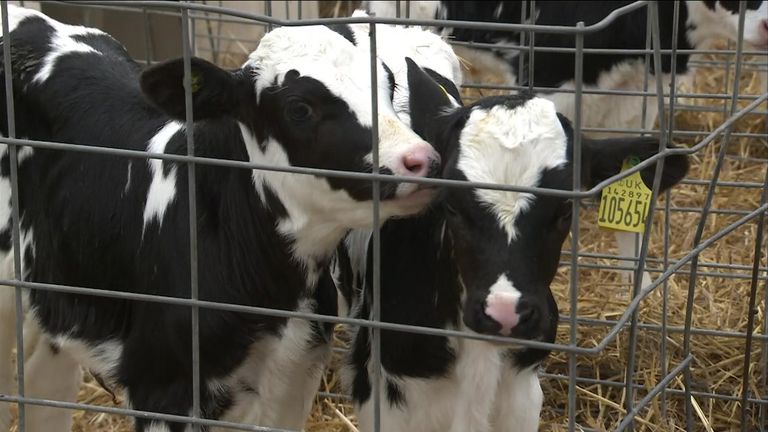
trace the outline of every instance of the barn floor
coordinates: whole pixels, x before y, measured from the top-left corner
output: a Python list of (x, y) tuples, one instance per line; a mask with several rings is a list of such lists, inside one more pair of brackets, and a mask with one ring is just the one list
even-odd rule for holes
[[(712, 274), (698, 277), (694, 307), (694, 328), (746, 332), (749, 280), (718, 277), (717, 272), (735, 271), (748, 276), (753, 259), (756, 224), (752, 223), (741, 227), (703, 252), (700, 262), (725, 264), (732, 269), (705, 268)], [(740, 395), (745, 339), (695, 335), (692, 340), (695, 359), (692, 369), (696, 390), (734, 396)], [(600, 320), (618, 319), (629, 302), (631, 288), (622, 282), (616, 271), (582, 268), (580, 275), (579, 317)], [(600, 430), (612, 430), (625, 415), (623, 387), (581, 384), (577, 388), (579, 425)], [(722, 181), (763, 183), (768, 147), (767, 139), (733, 139), (721, 177)], [(625, 331), (600, 356), (578, 358), (579, 376), (618, 382), (624, 381), (629, 332)], [(335, 432), (356, 431), (354, 412), (350, 406), (331, 399), (318, 397), (306, 427), (306, 432)], [(637, 431), (685, 431), (681, 395), (668, 393), (666, 413), (658, 396), (636, 418)], [(638, 337), (636, 375), (639, 399), (660, 380), (661, 365), (659, 349), (660, 332), (641, 330)], [(739, 426), (740, 407), (738, 403), (695, 396), (696, 418), (703, 431), (731, 430)], [(545, 401), (541, 431), (563, 431), (567, 422), (567, 381), (544, 379)], [(586, 206), (581, 213), (580, 247), (582, 252), (610, 254), (616, 252), (614, 234), (596, 228), (596, 210)], [(693, 211), (671, 213), (669, 259), (677, 259), (689, 252), (699, 213)], [(713, 208), (750, 211), (759, 206), (760, 190), (718, 186)], [(125, 432), (130, 430), (128, 418), (75, 411), (75, 432)], [(667, 323), (671, 326), (683, 326), (688, 278), (684, 273), (669, 278)], [(710, 132), (726, 118), (722, 114), (681, 111), (674, 117), (679, 129)], [(725, 71), (706, 68), (696, 74), (693, 91), (700, 93), (727, 93)], [(692, 168), (688, 179), (709, 180), (721, 143), (717, 142), (691, 158)], [(757, 342), (752, 351), (749, 379), (753, 398), (765, 397), (765, 365), (761, 365), (761, 355), (768, 347)], [(701, 209), (705, 185), (683, 185), (676, 189), (671, 202), (672, 207)], [(642, 303), (639, 313), (640, 323), (662, 324), (662, 292), (660, 288)], [(114, 407), (113, 397), (91, 379), (86, 379), (79, 396), (80, 402)], [(768, 91), (768, 76), (751, 70), (740, 81), (741, 94), (761, 94)], [(608, 332), (605, 326), (579, 325), (579, 346), (595, 346)], [(562, 268), (553, 287), (562, 314), (568, 314), (568, 268)], [(663, 258), (663, 214), (659, 213), (653, 228), (649, 257)], [(735, 131), (768, 133), (765, 116), (751, 115), (736, 123)], [(682, 358), (682, 332), (668, 335), (669, 356), (668, 369), (674, 368)], [(708, 237), (738, 219), (738, 215), (714, 214), (709, 217), (704, 237)], [(543, 367), (547, 373), (566, 375), (568, 368), (567, 355), (553, 354)], [(338, 376), (335, 372), (335, 360), (321, 386), (322, 391), (340, 392)], [(765, 303), (761, 301), (756, 310), (755, 334), (763, 334), (766, 316)], [(723, 107), (723, 101), (696, 99), (683, 103)], [(582, 258), (584, 264), (616, 264), (615, 260)], [(569, 327), (562, 323), (558, 342), (567, 343)], [(684, 388), (679, 378), (669, 385), (670, 392)], [(695, 143), (697, 138), (675, 139), (678, 144), (689, 145)], [(760, 283), (757, 299), (765, 298), (765, 284)], [(756, 413), (752, 413), (750, 427), (757, 427)]]

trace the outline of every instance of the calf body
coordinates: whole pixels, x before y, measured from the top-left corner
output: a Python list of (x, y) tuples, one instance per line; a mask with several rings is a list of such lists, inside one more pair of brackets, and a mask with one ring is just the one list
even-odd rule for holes
[[(557, 306), (549, 288), (558, 265), (561, 245), (569, 230), (571, 203), (563, 198), (478, 189), (447, 189), (423, 215), (385, 222), (381, 229), (381, 321), (553, 342), (558, 318)], [(382, 431), (536, 431), (543, 399), (536, 366), (548, 355), (545, 351), (450, 337), (440, 337), (381, 330), (381, 366), (373, 364), (370, 357), (371, 331), (362, 327), (354, 332), (352, 348), (343, 375), (357, 408), (361, 431), (373, 431), (373, 392), (380, 392)], [(557, 115), (549, 101), (522, 96), (486, 98), (462, 108), (448, 78), (436, 76), (407, 59), (407, 86), (397, 82), (396, 89), (408, 91), (410, 125), (438, 149), (444, 161), (443, 177), (449, 179), (570, 190), (572, 177), (571, 148), (573, 134), (567, 119)], [(372, 279), (369, 237), (365, 232), (352, 232), (337, 253), (335, 279), (355, 318), (370, 318), (372, 309)], [(590, 186), (619, 171), (621, 161), (631, 153), (646, 158), (658, 150), (658, 142), (651, 139), (596, 141), (583, 139), (583, 183)], [(684, 157), (669, 158), (662, 182), (665, 189), (681, 179), (688, 165)], [(380, 373), (380, 388), (373, 387), (372, 374)], [(397, 59), (382, 57), (390, 65), (398, 64)], [(647, 183), (653, 170), (642, 174)]]
[[(2, 42), (11, 46), (18, 137), (166, 154), (185, 154), (188, 135), (193, 134), (196, 156), (262, 163), (278, 167), (300, 166), (363, 172), (371, 170), (371, 123), (380, 122), (380, 171), (411, 176), (427, 176), (440, 160), (433, 149), (398, 120), (390, 103), (392, 90), (384, 64), (378, 62), (379, 119), (371, 119), (370, 59), (342, 35), (326, 27), (282, 28), (267, 35), (242, 69), (227, 72), (199, 59), (192, 59), (194, 126), (190, 131), (184, 122), (183, 66), (179, 59), (143, 71), (118, 42), (98, 30), (64, 25), (36, 12), (10, 6), (11, 32)], [(19, 148), (19, 186), (21, 250), (14, 251), (10, 243), (10, 207), (3, 207), (0, 236), (4, 277), (12, 277), (12, 254), (21, 254), (23, 278), (28, 281), (182, 298), (190, 297), (189, 191), (187, 166), (171, 162), (23, 147)], [(198, 283), (201, 300), (332, 315), (336, 312), (335, 289), (327, 269), (329, 258), (348, 229), (371, 224), (371, 182), (234, 168), (196, 165)], [(128, 404), (134, 409), (189, 416), (192, 408), (192, 337), (190, 308), (147, 302), (38, 290), (28, 291), (31, 321), (42, 330), (36, 355), (51, 368), (61, 367), (62, 380), (76, 375), (80, 363), (112, 385), (125, 387)], [(300, 430), (329, 353), (329, 326), (310, 321), (204, 309), (199, 312), (201, 407), (203, 417)], [(433, 196), (411, 184), (385, 183), (382, 187), (382, 218), (418, 212)], [(5, 331), (13, 321), (12, 289), (0, 286), (1, 356), (6, 361), (11, 348)], [(77, 385), (58, 388), (30, 382), (31, 397), (73, 399)], [(30, 430), (50, 430), (52, 424), (68, 430), (68, 412), (53, 421), (43, 411), (30, 413)], [(0, 202), (10, 204), (9, 154), (3, 144)], [(183, 431), (186, 425), (136, 419), (137, 431)], [(10, 393), (9, 364), (2, 364), (0, 393)]]
[[(685, 50), (706, 48), (714, 39), (724, 38), (734, 42), (739, 38), (738, 2), (708, 1), (679, 2), (678, 17), (675, 23), (675, 2), (658, 2), (659, 14), (660, 44), (662, 50), (679, 49), (672, 65), (672, 55), (662, 54), (660, 67), (654, 66), (652, 57), (639, 53), (626, 53), (618, 50), (644, 50), (648, 41), (648, 7), (642, 7), (620, 16), (600, 30), (584, 34), (584, 49), (614, 49), (618, 52), (607, 54), (583, 53), (582, 90), (587, 91), (630, 92), (638, 93), (655, 92), (656, 86), (655, 74), (660, 72), (664, 92), (669, 88), (673, 66), (676, 74), (676, 83), (690, 82), (693, 76), (689, 63), (690, 55)], [(588, 26), (598, 23), (615, 10), (633, 2), (567, 1), (526, 2), (514, 1), (476, 2), (452, 1), (422, 1), (412, 2), (409, 13), (412, 18), (512, 23), (533, 22), (540, 25), (575, 26), (579, 21)], [(569, 118), (576, 117), (575, 84), (575, 54), (536, 51), (531, 59), (527, 49), (499, 49), (493, 50), (462, 49), (460, 53), (478, 68), (486, 64), (504, 76), (507, 85), (532, 85), (540, 89), (538, 96), (551, 100), (559, 112)], [(581, 98), (581, 121), (583, 127), (622, 130), (652, 129), (658, 114), (658, 100), (640, 95), (597, 94), (586, 93)], [(746, 1), (743, 38), (747, 46), (763, 50), (768, 49), (768, 2)], [(518, 45), (520, 40), (520, 33), (478, 29), (438, 28), (434, 29), (457, 40), (495, 45)], [(534, 36), (535, 47), (575, 48), (575, 35), (537, 32)], [(619, 255), (637, 257), (639, 250), (637, 236), (627, 233), (616, 233)], [(364, 5), (379, 16), (395, 16), (395, 1), (371, 1)], [(651, 277), (645, 271), (642, 286), (650, 285)], [(612, 136), (616, 134), (591, 132), (590, 136)], [(529, 76), (529, 62), (534, 62), (533, 75)], [(623, 278), (630, 281), (632, 272), (626, 271)], [(673, 29), (676, 24), (678, 28), (676, 40)], [(401, 7), (401, 15), (405, 17), (405, 9)]]

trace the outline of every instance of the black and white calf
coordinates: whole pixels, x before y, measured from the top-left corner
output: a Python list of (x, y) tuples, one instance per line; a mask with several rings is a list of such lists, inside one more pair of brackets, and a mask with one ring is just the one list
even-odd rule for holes
[[(575, 86), (575, 55), (571, 53), (539, 52), (534, 53), (534, 77), (527, 76), (528, 50), (498, 50), (494, 51), (460, 49), (459, 54), (470, 58), (470, 62), (501, 71), (510, 85), (532, 83), (537, 87), (553, 88), (553, 92), (541, 92), (539, 96), (554, 101), (557, 111), (569, 118), (574, 118), (576, 108), (573, 93), (558, 93), (557, 90), (573, 90)], [(674, 2), (658, 2), (661, 47), (666, 50), (676, 45), (679, 50), (702, 49), (715, 38), (737, 39), (739, 1), (688, 1), (680, 3), (677, 41), (673, 40)], [(651, 129), (657, 117), (658, 105), (656, 99), (633, 95), (584, 94), (582, 100), (582, 126), (590, 128), (635, 129)], [(583, 90), (646, 92), (646, 58), (644, 54), (628, 53), (598, 54), (585, 52), (583, 66)], [(412, 18), (515, 23), (522, 22), (522, 1), (473, 2), (469, 1), (411, 1), (409, 13)], [(599, 22), (613, 11), (633, 1), (541, 1), (535, 3), (535, 23), (543, 25), (574, 26), (581, 20), (588, 26)], [(647, 32), (647, 7), (642, 7), (620, 17), (601, 30), (585, 35), (584, 48), (636, 50), (645, 49)], [(768, 1), (747, 1), (743, 39), (749, 46), (768, 51)], [(446, 28), (434, 30), (458, 40), (494, 44), (514, 45), (520, 42), (519, 33), (471, 29)], [(574, 48), (576, 39), (572, 35), (536, 33), (534, 41), (537, 47)], [(616, 233), (620, 256), (637, 256), (636, 236), (628, 233)], [(691, 55), (684, 52), (677, 55), (675, 63), (678, 83), (690, 81), (693, 75), (688, 63)], [(369, 1), (364, 5), (378, 16), (395, 16), (395, 1)], [(671, 55), (662, 55), (661, 71), (665, 91), (670, 84), (672, 67)], [(518, 77), (519, 54), (523, 56), (524, 76)], [(647, 89), (655, 91), (655, 79), (651, 73)], [(643, 275), (643, 287), (652, 281), (646, 271)], [(401, 16), (405, 15), (405, 2), (401, 2)], [(631, 274), (628, 270), (623, 276), (629, 281)], [(532, 10), (529, 2), (525, 10)]]
[[(554, 342), (559, 311), (549, 288), (559, 263), (561, 246), (571, 227), (571, 201), (558, 197), (479, 189), (447, 188), (423, 215), (387, 221), (381, 229), (381, 320), (389, 322)], [(361, 432), (374, 431), (372, 392), (380, 393), (382, 432), (472, 432), (509, 431), (536, 432), (543, 399), (536, 368), (548, 352), (466, 339), (438, 337), (390, 331), (381, 331), (381, 388), (372, 387), (371, 375), (377, 366), (370, 361), (370, 330), (362, 328), (354, 332), (352, 348), (343, 375), (357, 407)], [(441, 177), (447, 179), (571, 190), (573, 165), (571, 161), (573, 134), (569, 121), (557, 113), (549, 100), (527, 96), (489, 97), (462, 108), (450, 94), (457, 93), (431, 71), (425, 71), (407, 59), (411, 127), (436, 147), (445, 161)], [(355, 230), (338, 250), (334, 279), (351, 305), (353, 317), (370, 318), (372, 289), (371, 254), (367, 233)], [(652, 138), (582, 139), (582, 184), (588, 188), (618, 172), (623, 160), (633, 154), (644, 159), (658, 152), (658, 141)], [(688, 167), (685, 156), (668, 157), (662, 177), (663, 190), (683, 179)], [(650, 185), (654, 169), (642, 171), (644, 181)]]
[[(11, 30), (2, 43), (12, 47), (14, 96), (18, 137), (166, 154), (185, 154), (187, 134), (193, 133), (197, 156), (263, 163), (279, 167), (296, 166), (371, 172), (371, 121), (380, 123), (380, 171), (421, 178), (437, 170), (440, 156), (396, 117), (391, 101), (393, 76), (378, 62), (379, 119), (371, 119), (370, 58), (343, 34), (326, 27), (284, 27), (267, 34), (242, 68), (228, 72), (200, 59), (192, 59), (194, 128), (186, 129), (182, 60), (174, 60), (143, 70), (118, 42), (99, 30), (62, 24), (34, 11), (9, 6)], [(12, 278), (13, 254), (21, 254), (24, 280), (183, 298), (190, 295), (188, 170), (184, 164), (28, 147), (19, 148), (21, 251), (11, 248), (9, 156), (3, 144), (0, 177), (0, 244), (3, 278)], [(349, 228), (370, 226), (372, 211), (370, 182), (201, 165), (196, 166), (199, 297), (204, 300), (335, 315), (337, 294), (327, 268), (331, 256)], [(27, 365), (27, 396), (71, 401), (77, 393), (80, 364), (125, 391), (128, 403), (134, 409), (188, 416), (192, 406), (191, 316), (188, 307), (34, 290), (27, 292), (30, 319), (41, 332)], [(329, 327), (315, 322), (203, 309), (200, 313), (200, 392), (204, 417), (301, 430), (329, 352)], [(382, 219), (419, 212), (435, 196), (433, 191), (410, 183), (382, 183)], [(12, 394), (10, 354), (13, 343), (13, 289), (0, 286), (0, 394)], [(27, 406), (29, 431), (69, 430), (69, 412)], [(177, 432), (187, 430), (183, 424), (136, 419), (136, 431)], [(7, 405), (1, 406), (0, 429), (8, 424)], [(6, 116), (3, 98), (0, 119)]]
[[(702, 49), (715, 38), (738, 39), (739, 1), (688, 1), (680, 3), (677, 41), (673, 40), (674, 2), (658, 1), (661, 49), (671, 49), (675, 44), (679, 50)], [(528, 51), (523, 49), (524, 76), (517, 77), (520, 50), (495, 50), (495, 57), (474, 49), (472, 58), (480, 54), (479, 62), (497, 63), (490, 56), (498, 59), (510, 85), (532, 83), (537, 87), (548, 87), (554, 90), (573, 90), (575, 75), (575, 57), (573, 53), (534, 52), (534, 77), (528, 77)], [(644, 54), (628, 53), (598, 54), (584, 53), (583, 90), (607, 90), (644, 91), (646, 64)], [(652, 98), (648, 99), (646, 121), (642, 123), (643, 96), (585, 94), (582, 103), (583, 125), (587, 127), (629, 129), (650, 128), (656, 118), (658, 105)], [(410, 1), (411, 18), (513, 23), (521, 23), (523, 1)], [(535, 1), (535, 23), (541, 25), (574, 26), (581, 20), (587, 26), (597, 23), (617, 9), (633, 1)], [(641, 7), (618, 18), (603, 29), (585, 36), (584, 48), (639, 50), (646, 48), (647, 8)], [(748, 46), (768, 51), (768, 2), (746, 1), (744, 40)], [(519, 33), (472, 29), (446, 28), (435, 30), (456, 40), (492, 44), (516, 45), (520, 40)], [(537, 32), (534, 39), (536, 47), (574, 48), (576, 42), (573, 35)], [(558, 111), (570, 118), (574, 117), (575, 107), (573, 93), (543, 93), (538, 96), (553, 100)], [(395, 1), (368, 1), (364, 6), (378, 16), (395, 16)], [(688, 63), (691, 54), (683, 52), (676, 56), (676, 72), (680, 81), (688, 80), (692, 77)], [(670, 82), (671, 55), (663, 55), (661, 68), (667, 89)], [(647, 88), (653, 91), (656, 85), (652, 75)], [(401, 16), (405, 16), (405, 2), (401, 1)], [(525, 10), (532, 10), (529, 2)]]

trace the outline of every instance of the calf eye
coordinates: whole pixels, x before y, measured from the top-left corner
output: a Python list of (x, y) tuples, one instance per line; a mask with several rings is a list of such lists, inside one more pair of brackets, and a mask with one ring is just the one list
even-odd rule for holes
[(288, 102), (286, 110), (286, 114), (291, 121), (299, 122), (303, 122), (309, 119), (312, 115), (313, 111), (311, 106), (301, 100), (297, 99), (293, 99)]

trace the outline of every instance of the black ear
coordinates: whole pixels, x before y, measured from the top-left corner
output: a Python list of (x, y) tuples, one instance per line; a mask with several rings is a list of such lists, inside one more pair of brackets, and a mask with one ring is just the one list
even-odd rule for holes
[[(641, 160), (647, 159), (658, 153), (659, 145), (659, 138), (649, 137), (626, 137), (597, 140), (583, 138), (582, 157), (582, 181), (585, 187), (591, 187), (620, 172), (624, 160), (635, 155)], [(660, 187), (660, 192), (670, 188), (681, 181), (686, 175), (689, 165), (686, 155), (672, 155), (665, 158)], [(655, 171), (655, 163), (641, 171), (641, 177), (647, 188), (652, 188)], [(676, 148), (673, 144), (667, 148)]]
[(455, 86), (448, 80), (444, 78), (445, 85), (441, 85), (426, 72), (419, 67), (412, 59), (406, 57), (409, 94), (409, 106), (411, 121), (411, 128), (418, 134), (424, 138), (429, 138), (426, 136), (429, 127), (433, 124), (436, 117), (443, 113), (445, 109), (454, 106), (448, 94), (449, 89), (444, 86), (450, 84), (451, 91), (455, 91)]
[[(255, 93), (252, 78), (248, 76), (248, 70), (226, 71), (207, 61), (197, 58), (191, 58), (191, 67), (193, 106), (193, 116), (195, 121), (210, 118), (225, 117), (242, 118), (249, 108), (249, 102), (255, 100)], [(185, 93), (183, 83), (184, 72), (183, 59), (179, 58), (161, 63), (150, 67), (141, 74), (140, 83), (142, 91), (147, 99), (159, 109), (175, 119), (185, 120)]]

